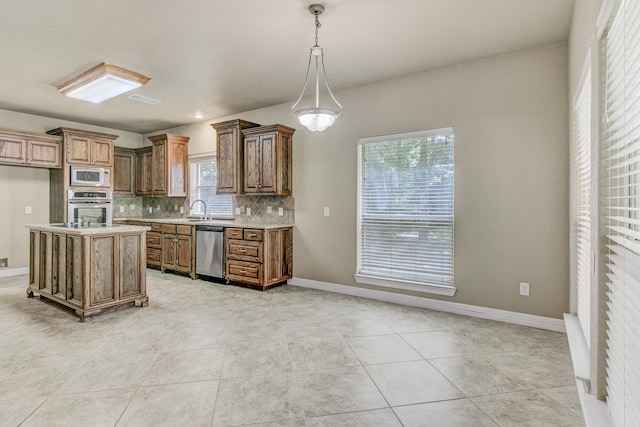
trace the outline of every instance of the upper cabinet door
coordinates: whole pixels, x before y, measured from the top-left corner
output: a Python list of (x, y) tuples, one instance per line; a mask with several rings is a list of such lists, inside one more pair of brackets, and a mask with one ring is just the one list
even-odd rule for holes
[(233, 120), (211, 124), (216, 131), (216, 149), (217, 171), (217, 194), (243, 194), (244, 180), (244, 143), (242, 131), (244, 129), (259, 127), (259, 124), (237, 119)]
[(113, 140), (102, 139), (98, 138), (93, 138), (91, 141), (91, 164), (98, 166), (103, 166), (108, 167), (113, 165), (113, 151), (114, 147)]
[(134, 195), (135, 191), (135, 164), (136, 160), (135, 151), (130, 149), (115, 147), (114, 154), (113, 193), (119, 195)]
[(87, 136), (69, 135), (66, 139), (66, 162), (72, 164), (84, 164), (89, 165), (91, 162), (91, 138)]

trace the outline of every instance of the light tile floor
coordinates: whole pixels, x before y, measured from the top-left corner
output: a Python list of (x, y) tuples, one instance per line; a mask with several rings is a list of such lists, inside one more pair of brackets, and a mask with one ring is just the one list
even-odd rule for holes
[(583, 426), (566, 338), (563, 334), (284, 285), (264, 293), (148, 270), (149, 306), (102, 314), (83, 325), (70, 311), (41, 299), (26, 299), (27, 276), (0, 279), (0, 426), (225, 426)]

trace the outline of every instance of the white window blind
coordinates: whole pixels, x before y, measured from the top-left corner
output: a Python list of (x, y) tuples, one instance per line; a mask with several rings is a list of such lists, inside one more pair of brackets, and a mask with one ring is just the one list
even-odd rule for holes
[(360, 139), (359, 208), (359, 246), (358, 275), (421, 284), (453, 287), (454, 259), (453, 245), (454, 183), (454, 140), (453, 129), (448, 128), (414, 133)]
[(591, 281), (592, 274), (591, 237), (591, 89), (591, 70), (587, 66), (573, 109), (573, 114), (575, 166), (574, 165), (575, 175), (574, 179), (576, 199), (574, 217), (576, 237), (575, 255), (576, 263), (577, 305), (577, 315), (588, 346), (590, 339)]
[(640, 199), (640, 2), (636, 1), (622, 1), (605, 34), (604, 53), (605, 64), (604, 129), (602, 152), (602, 186), (601, 203), (603, 207), (603, 220), (606, 230), (606, 251), (607, 318), (606, 327), (607, 345), (606, 360), (607, 400), (615, 426), (640, 426)]
[[(190, 189), (190, 199), (191, 203), (198, 199), (202, 200), (206, 203), (207, 209), (207, 214), (212, 214), (218, 217), (227, 217), (232, 216), (232, 197), (229, 195), (216, 195), (217, 179), (217, 164), (215, 156), (210, 156), (194, 159), (190, 159), (190, 172), (191, 176)], [(191, 209), (190, 214), (195, 215), (200, 215), (204, 214), (204, 206), (200, 203), (195, 203)]]

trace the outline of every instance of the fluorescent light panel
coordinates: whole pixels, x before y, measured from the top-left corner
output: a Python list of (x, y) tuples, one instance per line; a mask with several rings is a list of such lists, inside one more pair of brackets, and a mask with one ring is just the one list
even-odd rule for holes
[(70, 97), (94, 103), (99, 103), (134, 89), (140, 87), (148, 82), (150, 78), (142, 75), (107, 63), (103, 63), (89, 70), (77, 77), (59, 86), (58, 90), (63, 94)]

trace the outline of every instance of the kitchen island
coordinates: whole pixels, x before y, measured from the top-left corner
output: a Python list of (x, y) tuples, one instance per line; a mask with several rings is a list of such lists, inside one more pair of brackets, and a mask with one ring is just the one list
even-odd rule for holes
[(98, 226), (77, 228), (69, 227), (59, 224), (38, 224), (25, 226), (30, 230), (30, 256), (28, 298), (35, 294), (74, 309), (82, 322), (89, 320), (94, 315), (106, 310), (111, 310), (125, 305), (148, 306), (148, 299), (146, 289), (146, 232), (150, 227), (128, 225)]

